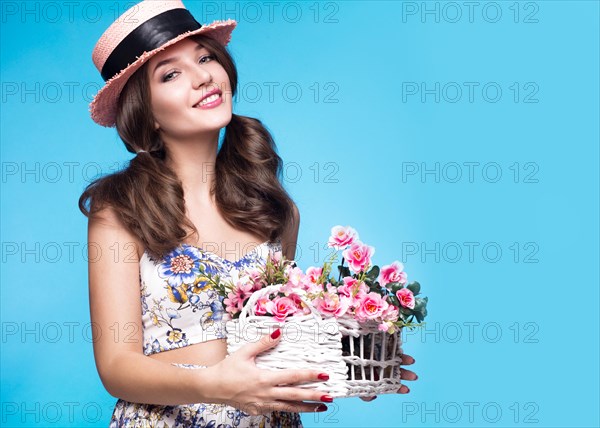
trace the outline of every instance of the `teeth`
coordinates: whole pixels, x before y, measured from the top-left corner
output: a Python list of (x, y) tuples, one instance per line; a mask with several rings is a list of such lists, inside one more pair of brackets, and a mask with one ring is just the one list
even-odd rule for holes
[(208, 97), (198, 104), (200, 106), (202, 106), (214, 101), (219, 98), (219, 94), (215, 94), (213, 95)]

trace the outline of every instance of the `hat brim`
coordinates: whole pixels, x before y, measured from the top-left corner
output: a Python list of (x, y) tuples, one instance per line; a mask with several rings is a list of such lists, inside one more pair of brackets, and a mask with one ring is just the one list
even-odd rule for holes
[(226, 46), (231, 39), (231, 34), (237, 23), (234, 19), (229, 19), (224, 21), (215, 21), (196, 30), (186, 32), (171, 40), (158, 48), (148, 52), (145, 52), (132, 63), (116, 75), (109, 79), (94, 97), (89, 106), (90, 115), (95, 122), (106, 127), (115, 127), (117, 104), (119, 96), (123, 88), (128, 80), (148, 59), (170, 46), (188, 37), (199, 34), (203, 34), (219, 41), (222, 45)]

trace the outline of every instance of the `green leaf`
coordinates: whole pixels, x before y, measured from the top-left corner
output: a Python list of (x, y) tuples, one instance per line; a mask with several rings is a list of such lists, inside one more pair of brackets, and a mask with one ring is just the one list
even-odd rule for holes
[(375, 280), (378, 278), (380, 271), (379, 267), (375, 265), (371, 269), (366, 275), (374, 281)]
[(388, 298), (389, 303), (390, 303), (395, 306), (398, 307), (400, 306), (399, 301), (395, 295), (390, 295)]
[(386, 285), (387, 288), (391, 290), (394, 294), (400, 289), (403, 288), (402, 284), (401, 284), (397, 282), (391, 282)]
[(400, 307), (400, 313), (404, 314), (404, 315), (408, 316), (413, 314), (413, 311), (411, 309), (404, 307)]
[(424, 299), (420, 298), (415, 298), (415, 304), (414, 311), (420, 311), (426, 305), (426, 301)]
[(349, 267), (345, 266), (338, 265), (338, 270), (341, 274), (343, 278), (344, 277), (351, 276), (351, 273)]
[(409, 284), (408, 284), (406, 288), (408, 288), (414, 295), (418, 295), (420, 292), (420, 287), (421, 289), (419, 282), (418, 282), (415, 281)]

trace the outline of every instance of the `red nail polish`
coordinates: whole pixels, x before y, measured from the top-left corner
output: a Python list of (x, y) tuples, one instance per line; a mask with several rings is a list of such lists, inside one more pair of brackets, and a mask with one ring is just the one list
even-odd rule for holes
[(326, 405), (322, 404), (320, 404), (316, 409), (315, 407), (315, 412), (322, 412), (327, 410), (328, 409)]
[(324, 402), (333, 402), (333, 398), (331, 396), (327, 395), (324, 395), (320, 397), (320, 400)]
[(326, 374), (326, 373), (322, 373), (318, 375), (318, 379), (323, 380), (329, 380), (329, 375)]
[(279, 328), (277, 329), (271, 334), (271, 338), (273, 339), (277, 339), (280, 335), (281, 334), (281, 330)]

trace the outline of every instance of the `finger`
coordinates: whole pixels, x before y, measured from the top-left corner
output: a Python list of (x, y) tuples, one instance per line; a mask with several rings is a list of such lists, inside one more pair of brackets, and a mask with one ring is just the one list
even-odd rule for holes
[(327, 410), (327, 404), (321, 403), (306, 403), (302, 401), (293, 401), (283, 400), (285, 401), (280, 401), (282, 410), (286, 412), (294, 413), (307, 412), (323, 412)]
[(261, 339), (256, 342), (249, 343), (244, 345), (237, 350), (235, 354), (248, 358), (253, 358), (260, 353), (265, 351), (275, 346), (279, 341), (281, 337), (281, 331), (278, 327), (270, 334), (264, 335)]
[(323, 403), (307, 403), (300, 401), (281, 401), (284, 410), (291, 413), (308, 412), (322, 412), (328, 409), (327, 405)]
[(325, 392), (316, 390), (312, 388), (289, 387), (284, 386), (280, 387), (276, 387), (272, 388), (268, 391), (270, 396), (274, 397), (279, 401), (293, 401), (297, 402), (304, 401), (318, 401), (328, 403), (333, 402), (333, 398)]
[(412, 380), (417, 380), (418, 378), (417, 374), (412, 371), (401, 368), (400, 370), (401, 374), (401, 379), (405, 380), (409, 380), (414, 381)]
[(240, 409), (249, 414), (253, 415), (268, 414), (274, 411), (294, 413), (307, 412), (321, 412), (327, 410), (327, 406), (322, 403), (307, 403), (299, 401), (275, 401), (271, 402), (267, 402), (259, 404), (257, 403), (250, 403), (240, 406), (233, 406)]
[(406, 394), (410, 392), (410, 390), (406, 385), (402, 385), (400, 389), (397, 392), (401, 394)]
[(377, 397), (378, 396), (366, 397), (361, 397), (363, 396), (359, 397), (362, 400), (368, 402), (375, 400)]
[(405, 354), (401, 356), (401, 365), (408, 365), (413, 364), (415, 363), (415, 359), (411, 356), (407, 354)]
[(280, 369), (282, 370), (269, 370), (267, 375), (268, 377), (268, 381), (275, 385), (291, 385), (309, 382), (321, 381), (322, 382), (329, 379), (329, 374), (315, 370), (313, 370)]

